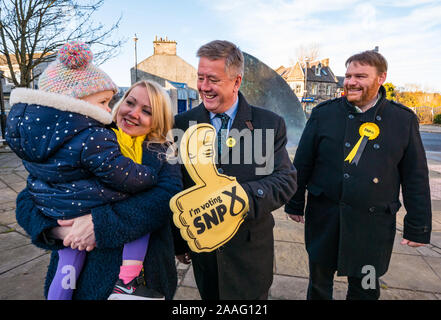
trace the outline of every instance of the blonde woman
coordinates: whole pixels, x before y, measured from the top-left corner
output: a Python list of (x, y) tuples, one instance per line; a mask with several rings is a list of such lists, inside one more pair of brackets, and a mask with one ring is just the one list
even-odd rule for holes
[[(146, 165), (159, 162), (157, 184), (149, 190), (137, 193), (124, 200), (92, 209), (91, 213), (71, 220), (58, 221), (57, 225), (48, 220), (35, 206), (27, 189), (21, 192), (17, 200), (17, 221), (30, 235), (34, 243), (40, 247), (52, 249), (64, 244), (76, 249), (89, 251), (86, 262), (78, 279), (72, 299), (167, 299), (172, 299), (176, 289), (177, 281), (170, 222), (171, 214), (168, 204), (171, 197), (182, 189), (180, 166), (168, 163), (165, 159), (165, 154), (170, 142), (168, 135), (173, 123), (168, 94), (158, 84), (148, 81), (140, 81), (131, 86), (113, 110), (114, 129), (122, 153), (136, 162)], [(57, 262), (57, 258), (53, 253), (47, 274), (45, 294), (53, 277)], [(60, 238), (63, 242), (55, 240)]]
[[(156, 144), (165, 145), (171, 142), (167, 135), (172, 128), (173, 122), (170, 99), (167, 93), (157, 83), (150, 81), (141, 81), (134, 84), (125, 94), (121, 100), (115, 107), (113, 111), (113, 119), (119, 129), (114, 129), (120, 142), (123, 154), (141, 164), (142, 158), (142, 145), (146, 144), (147, 149), (150, 145)], [(146, 234), (140, 238), (124, 245), (120, 275), (108, 300), (143, 300), (164, 299), (161, 294), (146, 287), (142, 268), (149, 242), (150, 234)]]

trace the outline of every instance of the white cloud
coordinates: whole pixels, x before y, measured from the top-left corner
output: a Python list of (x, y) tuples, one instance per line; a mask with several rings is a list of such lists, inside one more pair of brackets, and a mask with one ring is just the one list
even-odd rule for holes
[(385, 5), (395, 7), (408, 7), (419, 6), (425, 4), (435, 4), (439, 1), (437, 0), (395, 0), (383, 1), (379, 0), (381, 1), (371, 1), (378, 5)]
[(430, 86), (441, 92), (441, 66), (436, 62), (441, 54), (440, 40), (441, 36), (441, 6), (438, 1), (405, 0), (401, 1), (368, 1), (348, 0), (328, 1), (320, 0), (296, 1), (268, 0), (264, 1), (238, 0), (226, 0), (216, 4), (209, 2), (216, 14), (222, 17), (228, 26), (233, 41), (237, 42), (243, 50), (257, 57), (274, 68), (287, 63), (294, 58), (298, 47), (312, 42), (320, 44), (323, 57), (329, 57), (334, 72), (339, 75), (344, 73), (344, 60), (354, 53), (373, 48), (378, 45), (390, 64), (389, 79), (401, 85), (408, 83), (419, 83), (423, 86)]
[(371, 4), (367, 3), (362, 3), (364, 4), (357, 5), (354, 11), (354, 19), (360, 23), (361, 27), (364, 31), (368, 31), (373, 29), (377, 26), (376, 15), (376, 11), (375, 7)]

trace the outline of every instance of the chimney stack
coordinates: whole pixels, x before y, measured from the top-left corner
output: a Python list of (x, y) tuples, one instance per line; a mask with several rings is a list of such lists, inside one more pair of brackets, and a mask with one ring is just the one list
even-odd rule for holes
[(177, 42), (172, 40), (168, 40), (168, 38), (163, 39), (162, 37), (158, 39), (156, 35), (154, 42), (153, 40), (154, 51), (154, 55), (176, 55), (176, 48)]

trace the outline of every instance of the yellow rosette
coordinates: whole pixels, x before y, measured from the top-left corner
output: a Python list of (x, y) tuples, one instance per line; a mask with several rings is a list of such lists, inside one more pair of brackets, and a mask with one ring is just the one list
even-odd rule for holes
[(226, 143), (227, 147), (232, 148), (236, 145), (236, 140), (232, 137), (228, 137), (228, 140), (227, 138)]
[[(236, 178), (225, 175), (219, 173), (215, 165), (215, 140), (216, 132), (214, 127), (209, 124), (198, 124), (191, 127), (184, 133), (179, 150), (180, 156), (188, 173), (195, 183), (195, 185), (175, 195), (170, 201), (170, 207), (173, 212), (173, 221), (180, 230), (181, 235), (187, 242), (191, 250), (195, 252), (210, 252), (225, 244), (234, 236), (249, 210), (248, 197), (245, 191), (236, 180)], [(233, 144), (234, 139), (227, 144)]]
[(360, 138), (354, 147), (345, 159), (344, 161), (349, 161), (349, 163), (354, 163), (357, 165), (360, 159), (368, 140), (373, 140), (377, 138), (380, 134), (380, 130), (377, 124), (369, 122), (366, 122), (361, 125), (359, 129)]

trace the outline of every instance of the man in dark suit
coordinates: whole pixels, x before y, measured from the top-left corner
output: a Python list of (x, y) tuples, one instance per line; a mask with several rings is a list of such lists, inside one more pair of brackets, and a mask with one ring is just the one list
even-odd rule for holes
[[(296, 171), (288, 156), (285, 146), (287, 142), (285, 122), (283, 118), (270, 111), (249, 105), (239, 90), (244, 72), (244, 59), (242, 53), (237, 46), (227, 41), (213, 41), (199, 48), (197, 55), (199, 59), (197, 85), (203, 103), (195, 108), (175, 117), (175, 128), (185, 130), (193, 123), (211, 123), (218, 133), (216, 140), (218, 148), (216, 166), (219, 172), (230, 176), (234, 176), (247, 193), (250, 209), (246, 218), (233, 238), (223, 246), (212, 252), (197, 253), (191, 252), (179, 233), (175, 231), (175, 248), (178, 259), (186, 264), (192, 261), (195, 278), (202, 299), (214, 300), (223, 299), (266, 299), (273, 279), (274, 242), (273, 235), (274, 220), (271, 212), (285, 204), (294, 194), (296, 189)], [(191, 187), (194, 183), (183, 167), (184, 189)]]
[[(303, 217), (305, 212), (305, 243), (309, 258), (310, 277), (307, 299), (332, 299), (334, 273), (348, 277), (347, 299), (378, 299), (380, 295), (378, 278), (387, 272), (390, 260), (396, 229), (396, 213), (400, 207), (399, 194), (401, 185), (404, 203), (407, 213), (404, 219), (403, 245), (417, 247), (430, 242), (431, 222), (431, 206), (427, 162), (419, 131), (418, 118), (409, 108), (386, 99), (384, 84), (387, 73), (387, 63), (382, 55), (374, 51), (365, 51), (349, 58), (346, 62), (347, 69), (344, 82), (345, 96), (324, 102), (314, 108), (304, 130), (293, 162), (298, 170), (298, 191), (284, 209), (296, 222), (304, 222)], [(306, 210), (305, 209), (305, 190), (308, 190)]]

